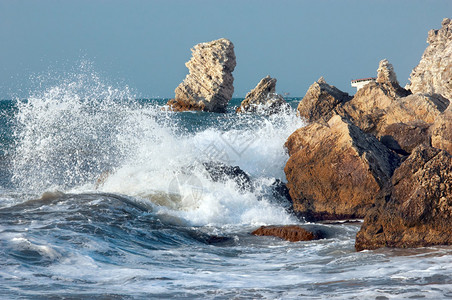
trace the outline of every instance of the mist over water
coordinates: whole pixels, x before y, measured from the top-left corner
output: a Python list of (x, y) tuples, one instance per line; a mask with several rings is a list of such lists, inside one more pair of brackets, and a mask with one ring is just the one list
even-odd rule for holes
[[(452, 296), (451, 262), (452, 251), (448, 246), (409, 250), (354, 251), (354, 238), (360, 224), (305, 224), (324, 230), (326, 238), (318, 241), (291, 243), (272, 238), (256, 237), (248, 234), (261, 225), (298, 224), (304, 223), (288, 213), (285, 204), (271, 189), (276, 179), (285, 182), (284, 167), (288, 157), (283, 145), (292, 132), (305, 125), (292, 109), (277, 115), (235, 114), (232, 105), (226, 114), (195, 112), (176, 113), (165, 110), (163, 99), (141, 100), (126, 86), (116, 86), (105, 82), (88, 62), (83, 62), (77, 71), (43, 83), (25, 100), (2, 102), (1, 142), (2, 146), (0, 174), (5, 174), (0, 183), (0, 294), (8, 298), (46, 299), (51, 298), (120, 299), (161, 297), (221, 299), (240, 298), (292, 299), (333, 297), (338, 298), (387, 298), (410, 297), (444, 298)], [(228, 178), (214, 180), (205, 167), (211, 162), (240, 167), (250, 178), (250, 187), (243, 188), (242, 182)], [(300, 99), (289, 102), (294, 109)], [(233, 99), (236, 106), (240, 99)]]

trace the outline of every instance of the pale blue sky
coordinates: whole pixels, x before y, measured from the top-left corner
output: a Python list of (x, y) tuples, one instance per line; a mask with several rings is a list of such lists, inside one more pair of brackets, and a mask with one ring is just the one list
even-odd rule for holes
[(239, 0), (217, 1), (212, 0), (110, 1), (81, 0), (67, 1), (61, 0), (47, 1), (0, 0), (0, 98), (25, 97), (37, 83), (32, 78), (48, 72), (66, 72), (75, 68), (80, 60), (87, 58), (106, 81), (129, 85), (139, 97), (173, 97), (175, 88), (187, 74), (185, 63), (190, 57), (190, 48), (197, 43), (225, 37), (234, 42), (237, 61), (235, 72), (235, 96), (242, 97), (263, 77), (268, 74), (278, 79), (277, 92), (289, 92), (293, 96), (303, 96), (310, 84), (323, 75), (328, 82), (352, 94), (350, 79), (375, 76), (379, 60), (386, 58), (393, 64), (400, 83), (405, 86), (412, 68), (418, 63), (425, 48), (428, 29), (440, 28), (443, 17), (452, 17), (452, 0), (407, 0), (351, 1)]

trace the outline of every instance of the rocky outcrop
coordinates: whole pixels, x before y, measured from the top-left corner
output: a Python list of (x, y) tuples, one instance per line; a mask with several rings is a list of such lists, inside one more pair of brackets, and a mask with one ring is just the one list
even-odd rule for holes
[(442, 22), (442, 28), (438, 30), (429, 30), (427, 41), (429, 45), (424, 52), (420, 62), (413, 70), (410, 76), (410, 83), (405, 87), (415, 93), (439, 94), (452, 101), (452, 21), (446, 17)]
[(332, 112), (335, 107), (348, 101), (352, 98), (349, 94), (341, 91), (335, 87), (326, 83), (326, 82), (322, 76), (318, 81), (313, 83), (309, 88), (306, 94), (300, 102), (297, 109), (299, 115), (309, 122), (313, 122), (322, 118), (325, 122), (332, 116)]
[(432, 135), (431, 139), (432, 143), (432, 146), (446, 151), (450, 154), (452, 154), (452, 109), (447, 109), (444, 113), (439, 116), (436, 121), (432, 127)]
[(290, 157), (284, 169), (288, 181), (287, 185), (293, 202), (294, 211), (306, 218), (315, 220), (330, 219), (363, 218), (374, 202), (376, 196), (389, 181), (394, 170), (399, 165), (398, 157), (385, 147), (373, 136), (364, 134), (360, 129), (338, 115), (334, 115), (326, 124), (316, 122), (294, 132), (288, 139), (285, 145), (289, 152)]
[(175, 90), (175, 98), (166, 103), (171, 109), (175, 111), (198, 110), (214, 112), (225, 112), (228, 103), (232, 97), (234, 89), (233, 84), (233, 77), (232, 73), (236, 65), (236, 59), (234, 51), (234, 46), (232, 42), (224, 38), (210, 42), (197, 44), (192, 50), (192, 58), (186, 63), (189, 73), (181, 84)]
[(393, 187), (387, 195), (379, 200), (376, 206), (370, 210), (364, 221), (361, 229), (357, 234), (355, 247), (358, 251), (366, 249), (374, 249), (382, 247), (398, 247), (402, 248), (452, 244), (452, 236), (450, 232), (452, 225), (452, 156), (445, 151), (422, 145), (414, 150), (412, 154), (408, 157), (394, 173), (392, 180)]
[(415, 94), (411, 94), (402, 88), (397, 81), (396, 75), (392, 66), (387, 60), (382, 60), (379, 65), (377, 78), (376, 82), (370, 83), (359, 90), (353, 98), (353, 99), (335, 110), (342, 115), (347, 117), (357, 126), (366, 133), (370, 133), (377, 137), (388, 147), (400, 154), (409, 154), (417, 146), (422, 143), (429, 142), (431, 132), (427, 130), (429, 126), (433, 124), (438, 116), (442, 114), (449, 105), (449, 100), (437, 94), (432, 95), (419, 93)]
[(262, 236), (272, 236), (281, 238), (291, 242), (306, 241), (314, 240), (315, 239), (319, 239), (319, 236), (315, 233), (308, 231), (300, 226), (294, 225), (289, 225), (285, 226), (263, 226), (256, 230), (252, 232), (253, 235)]
[(362, 130), (367, 133), (371, 133), (377, 135), (384, 123), (388, 108), (397, 104), (400, 98), (409, 95), (409, 92), (402, 88), (397, 81), (396, 75), (391, 64), (385, 59), (379, 62), (376, 82), (371, 82), (359, 90), (355, 95), (352, 100), (343, 105), (342, 114), (346, 115)]
[(267, 76), (262, 79), (254, 89), (247, 94), (245, 98), (241, 103), (241, 105), (237, 108), (236, 112), (240, 113), (249, 112), (276, 113), (282, 109), (282, 108), (287, 106), (287, 104), (283, 97), (275, 93), (277, 79)]

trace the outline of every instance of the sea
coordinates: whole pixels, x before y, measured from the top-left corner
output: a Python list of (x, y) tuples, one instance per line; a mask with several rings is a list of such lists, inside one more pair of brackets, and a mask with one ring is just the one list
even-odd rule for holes
[[(355, 236), (362, 222), (308, 223), (292, 214), (287, 204), (274, 189), (275, 182), (285, 182), (284, 166), (289, 157), (283, 145), (290, 134), (306, 124), (295, 114), (300, 98), (287, 98), (290, 108), (278, 114), (236, 114), (235, 109), (243, 99), (231, 99), (227, 113), (189, 112), (172, 112), (165, 109), (166, 98), (140, 99), (127, 85), (111, 84), (89, 67), (51, 79), (43, 79), (23, 98), (0, 100), (0, 299), (347, 299), (452, 299), (452, 247), (443, 246), (414, 249), (384, 249), (356, 252), (354, 248)], [(294, 243), (271, 237), (252, 236), (250, 232), (264, 225), (283, 225), (294, 224), (322, 230), (325, 234), (321, 240)], [(251, 187), (243, 188), (235, 178), (228, 176), (213, 177), (204, 167), (212, 162), (239, 168), (249, 176)]]

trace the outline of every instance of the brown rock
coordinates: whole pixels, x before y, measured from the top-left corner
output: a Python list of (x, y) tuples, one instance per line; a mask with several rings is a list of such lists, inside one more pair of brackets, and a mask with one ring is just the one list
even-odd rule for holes
[(296, 225), (289, 225), (285, 226), (263, 226), (256, 230), (252, 232), (253, 235), (262, 236), (273, 236), (281, 238), (291, 242), (306, 241), (314, 240), (320, 238), (316, 234)]
[(304, 118), (309, 122), (313, 122), (323, 118), (326, 122), (332, 116), (332, 112), (335, 107), (348, 101), (352, 98), (349, 94), (341, 91), (335, 87), (326, 83), (326, 82), (322, 76), (318, 81), (313, 83), (309, 88), (306, 94), (300, 102), (297, 109), (300, 116)]
[(287, 106), (287, 104), (283, 97), (275, 93), (277, 79), (269, 76), (264, 77), (254, 89), (248, 93), (243, 101), (236, 111), (237, 113), (250, 112), (276, 113), (282, 109), (282, 108)]
[(422, 121), (414, 121), (407, 124), (403, 123), (397, 123), (391, 124), (385, 127), (380, 134), (380, 140), (385, 146), (399, 154), (403, 155), (407, 155), (413, 151), (418, 145), (425, 144), (430, 145), (430, 130), (429, 132), (430, 125)]
[(364, 221), (361, 229), (357, 234), (355, 247), (358, 251), (366, 249), (374, 249), (382, 247), (398, 247), (402, 248), (452, 244), (452, 236), (450, 232), (452, 225), (452, 156), (446, 152), (429, 146), (421, 145), (416, 148), (394, 173), (392, 180), (393, 189), (379, 200), (376, 206), (370, 210)]
[(410, 83), (406, 86), (414, 93), (440, 94), (446, 98), (452, 101), (452, 21), (446, 17), (442, 22), (442, 28), (438, 30), (429, 30), (427, 41), (429, 45), (424, 52), (418, 65), (413, 70), (410, 76)]
[(374, 202), (376, 196), (389, 181), (394, 170), (398, 164), (398, 157), (380, 143), (375, 137), (365, 134), (354, 125), (336, 114), (326, 124), (314, 123), (306, 127), (298, 129), (288, 139), (285, 145), (289, 152), (290, 157), (285, 167), (287, 183), (294, 207), (294, 211), (309, 219), (330, 219), (363, 218)]
[(432, 146), (446, 151), (450, 154), (452, 154), (452, 109), (447, 109), (444, 113), (439, 116), (436, 121), (432, 127), (432, 136), (431, 138), (432, 142)]
[(181, 84), (175, 89), (175, 99), (170, 100), (167, 104), (174, 111), (199, 110), (214, 112), (225, 112), (228, 103), (232, 97), (234, 89), (232, 73), (236, 65), (236, 59), (232, 42), (226, 39), (220, 39), (211, 42), (197, 44), (192, 50), (192, 58), (186, 63), (189, 73)]

